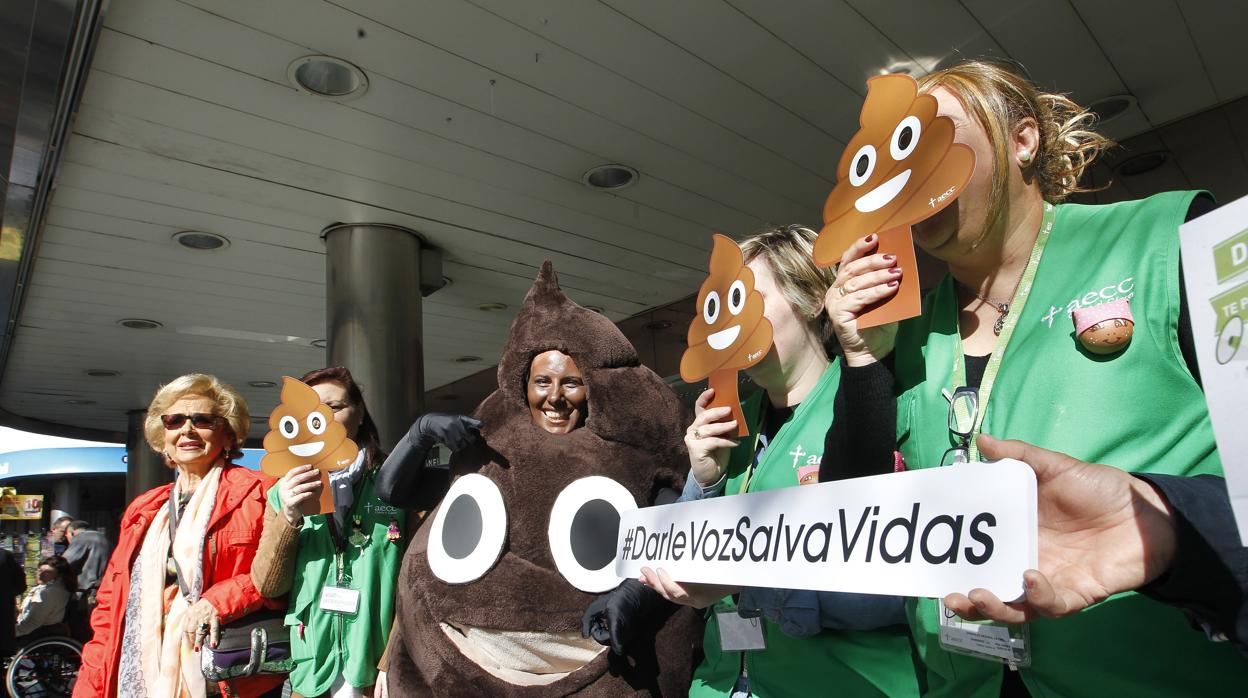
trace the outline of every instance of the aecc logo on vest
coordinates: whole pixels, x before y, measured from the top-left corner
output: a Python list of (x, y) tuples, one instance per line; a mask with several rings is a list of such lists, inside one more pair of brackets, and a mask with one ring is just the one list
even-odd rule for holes
[(1134, 277), (1128, 277), (1115, 284), (1110, 284), (1097, 289), (1090, 290), (1075, 297), (1063, 307), (1050, 305), (1049, 312), (1041, 318), (1041, 322), (1045, 323), (1047, 328), (1052, 328), (1054, 317), (1064, 310), (1067, 317), (1071, 316), (1075, 310), (1105, 303), (1123, 298), (1132, 299), (1134, 295)]

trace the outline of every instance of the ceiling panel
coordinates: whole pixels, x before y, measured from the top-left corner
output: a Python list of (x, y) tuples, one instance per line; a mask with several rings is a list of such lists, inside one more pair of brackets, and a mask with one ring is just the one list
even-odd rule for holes
[[(1248, 9), (1241, 3), (1157, 0), (942, 0), (920, 3), (904, 0), (600, 0), (418, 0), (395, 2), (348, 0), (113, 0), (61, 166), (16, 338), (0, 389), (0, 405), (19, 414), (73, 425), (122, 430), (125, 410), (143, 406), (157, 383), (185, 371), (207, 370), (237, 384), (305, 371), (323, 364), (326, 352), (309, 344), (325, 335), (324, 227), (338, 221), (376, 221), (412, 227), (443, 251), (448, 286), (424, 300), (425, 384), (457, 391), (480, 390), (540, 262), (553, 259), (567, 294), (625, 324), (646, 359), (660, 366), (678, 355), (687, 312), (670, 307), (697, 290), (712, 229), (742, 235), (767, 222), (816, 222), (842, 145), (854, 132), (865, 79), (889, 67), (920, 74), (955, 55), (1017, 58), (1040, 83), (1085, 101), (1129, 91), (1141, 104), (1107, 127), (1118, 138), (1144, 132), (1094, 170), (1101, 182), (1123, 158), (1155, 148), (1171, 152), (1167, 165), (1086, 198), (1106, 202), (1187, 186), (1210, 186), (1223, 199), (1244, 191), (1248, 163), (1248, 82), (1235, 49), (1248, 29)], [(291, 61), (312, 53), (327, 53), (357, 64), (370, 78), (367, 94), (343, 103), (296, 92), (285, 76)], [(617, 161), (640, 170), (639, 182), (613, 194), (590, 190), (579, 181), (586, 168)], [(232, 240), (224, 251), (196, 254), (173, 243), (172, 234), (185, 228), (217, 232)], [(258, 415), (274, 406), (277, 391), (244, 388)], [(143, 333), (115, 325), (126, 316), (150, 317), (165, 327)], [(120, 379), (87, 379), (88, 368), (120, 368)], [(506, 304), (499, 313), (479, 310), (483, 303)]]
[(1244, 58), (1243, 43), (1248, 34), (1248, 7), (1242, 2), (1228, 2), (1224, 0), (1184, 0), (1175, 4), (1189, 33), (1203, 68), (1219, 101), (1224, 101), (1248, 93), (1248, 71), (1244, 71)]
[[(746, 15), (841, 82), (856, 97), (850, 98), (837, 91), (828, 94), (808, 88), (808, 100), (812, 105), (825, 106), (836, 100), (846, 99), (848, 104), (835, 104), (836, 108), (852, 110), (854, 119), (850, 134), (857, 130), (857, 108), (865, 91), (865, 81), (891, 66), (918, 67), (916, 60), (859, 12), (843, 0), (801, 3), (769, 0), (724, 0)], [(760, 63), (767, 64), (767, 57), (760, 57)]]
[(924, 70), (929, 71), (935, 68), (941, 61), (960, 56), (968, 58), (991, 57), (1007, 57), (1003, 49), (959, 0), (931, 0), (924, 2), (913, 2), (909, 0), (848, 0), (850, 4), (879, 31), (889, 37)]
[(1216, 104), (1212, 87), (1183, 18), (1174, 0), (1071, 0), (1073, 7), (1089, 29), (1130, 92), (1138, 98), (1140, 107), (1154, 127)]

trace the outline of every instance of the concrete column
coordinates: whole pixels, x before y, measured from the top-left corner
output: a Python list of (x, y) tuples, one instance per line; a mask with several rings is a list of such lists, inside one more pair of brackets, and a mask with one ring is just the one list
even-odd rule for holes
[(80, 490), (81, 479), (77, 478), (66, 477), (55, 480), (53, 484), (52, 499), (55, 505), (51, 512), (49, 521), (54, 521), (64, 515), (76, 519), (82, 518)]
[(440, 252), (425, 246), (419, 233), (392, 224), (334, 224), (323, 231), (327, 249), (327, 341), (328, 365), (345, 365), (361, 386), (371, 415), (378, 426), (383, 446), (391, 450), (410, 425), (423, 411), (424, 385), (422, 331), (422, 298), (442, 286)]
[(127, 411), (128, 425), (126, 445), (127, 451), (126, 505), (138, 495), (160, 485), (173, 481), (173, 470), (168, 467), (161, 456), (150, 448), (145, 438), (143, 426), (146, 413), (145, 408)]

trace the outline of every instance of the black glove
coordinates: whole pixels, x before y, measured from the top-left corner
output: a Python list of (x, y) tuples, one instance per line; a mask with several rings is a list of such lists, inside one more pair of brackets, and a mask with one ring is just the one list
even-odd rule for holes
[(426, 451), (438, 442), (444, 444), (453, 451), (459, 451), (479, 441), (482, 424), (479, 420), (463, 415), (433, 412), (425, 414), (416, 421), (409, 430), (408, 438), (415, 444), (424, 445)]
[(426, 468), (429, 452), (436, 443), (443, 443), (454, 451), (459, 451), (480, 441), (481, 421), (463, 415), (440, 413), (429, 413), (419, 417), (380, 468), (375, 485), (375, 492), (382, 501), (396, 507), (421, 510), (431, 508), (445, 493), (449, 484), (449, 472), (444, 468)]
[(587, 608), (582, 618), (582, 638), (591, 637), (600, 644), (609, 646), (616, 655), (623, 655), (625, 646), (630, 643), (639, 626), (643, 626), (648, 616), (669, 603), (659, 594), (635, 579), (626, 579), (615, 590), (601, 595)]

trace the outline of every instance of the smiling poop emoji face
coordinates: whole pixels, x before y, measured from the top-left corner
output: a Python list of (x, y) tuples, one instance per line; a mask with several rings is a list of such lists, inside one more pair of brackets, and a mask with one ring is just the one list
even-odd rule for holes
[(745, 263), (739, 246), (727, 236), (714, 234), (709, 276), (702, 285), (698, 297), (698, 314), (690, 324), (687, 337), (688, 347), (682, 356), (680, 371), (682, 379), (691, 383), (704, 379), (715, 370), (740, 370), (758, 363), (770, 349), (772, 342), (772, 325), (764, 316), (764, 300), (754, 286), (754, 273)]
[(262, 441), (267, 454), (261, 460), (262, 472), (273, 477), (280, 477), (296, 466), (310, 464), (323, 471), (339, 470), (350, 465), (358, 456), (358, 447), (348, 436), (344, 427), (334, 420), (332, 411), (321, 403), (319, 396), (311, 387), (291, 377), (283, 377), (281, 400), (269, 417), (270, 430)]
[(816, 243), (814, 256), (817, 264), (827, 266), (837, 262), (853, 241), (866, 235), (911, 225), (931, 216), (952, 202), (965, 186), (975, 166), (974, 152), (969, 146), (954, 143), (954, 124), (950, 118), (936, 115), (938, 101), (929, 94), (919, 95), (917, 82), (907, 75), (893, 74), (868, 79), (868, 92), (860, 116), (860, 128), (847, 146), (837, 168), (838, 183), (825, 202), (823, 218), (825, 224)]

